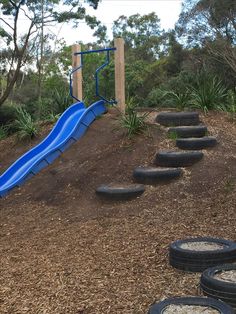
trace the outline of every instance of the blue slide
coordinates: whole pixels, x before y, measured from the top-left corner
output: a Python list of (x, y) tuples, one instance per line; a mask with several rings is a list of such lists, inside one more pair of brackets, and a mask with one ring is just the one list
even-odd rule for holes
[(32, 177), (42, 169), (53, 162), (56, 158), (72, 144), (83, 136), (89, 126), (97, 117), (106, 112), (105, 101), (101, 100), (96, 102), (87, 108), (85, 106), (82, 102), (78, 102), (72, 105), (63, 113), (50, 133), (43, 141), (23, 155), (8, 168), (0, 177), (0, 197), (2, 197), (12, 189), (21, 185), (28, 179)]

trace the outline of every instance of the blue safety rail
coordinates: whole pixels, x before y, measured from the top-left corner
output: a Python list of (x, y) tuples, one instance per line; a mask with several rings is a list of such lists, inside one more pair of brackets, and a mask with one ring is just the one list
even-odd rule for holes
[(97, 53), (106, 52), (106, 59), (105, 63), (100, 66), (96, 69), (95, 76), (95, 88), (96, 88), (95, 92), (96, 96), (105, 101), (106, 103), (113, 104), (117, 103), (116, 100), (109, 100), (102, 96), (99, 91), (99, 74), (101, 70), (107, 66), (110, 62), (110, 52), (116, 50), (116, 48), (103, 48), (105, 49), (87, 50), (89, 51), (77, 52), (73, 54), (76, 55), (81, 55), (81, 64), (77, 68), (73, 69), (71, 73), (70, 74), (70, 93), (71, 97), (72, 97), (78, 101), (80, 100), (74, 96), (73, 93), (73, 73), (74, 73), (82, 68), (84, 60), (83, 59), (83, 55), (94, 53)]

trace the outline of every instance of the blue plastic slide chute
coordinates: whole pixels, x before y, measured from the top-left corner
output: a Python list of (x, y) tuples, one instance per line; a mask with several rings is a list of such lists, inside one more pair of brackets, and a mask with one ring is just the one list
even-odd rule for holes
[(50, 133), (43, 141), (23, 155), (4, 172), (0, 177), (0, 197), (2, 197), (14, 188), (22, 185), (25, 181), (33, 176), (46, 166), (50, 164), (63, 152), (72, 144), (83, 136), (90, 124), (99, 116), (106, 112), (105, 101), (99, 100), (87, 108), (85, 106), (82, 102), (78, 102), (72, 105), (63, 113)]

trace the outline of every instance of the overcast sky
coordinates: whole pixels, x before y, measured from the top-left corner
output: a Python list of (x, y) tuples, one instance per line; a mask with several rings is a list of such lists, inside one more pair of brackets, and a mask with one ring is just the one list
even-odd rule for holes
[[(138, 13), (142, 15), (154, 12), (157, 14), (161, 21), (161, 27), (165, 29), (173, 28), (175, 23), (177, 20), (181, 10), (181, 6), (182, 0), (102, 0), (99, 4), (98, 9), (94, 10), (91, 8), (88, 9), (88, 13), (96, 16), (100, 20), (107, 26), (110, 38), (112, 34), (111, 32), (112, 22), (122, 15), (129, 16)], [(91, 36), (93, 32), (84, 23), (80, 23), (79, 27), (76, 29), (72, 29), (68, 24), (64, 24), (58, 29), (53, 28), (51, 29), (55, 34), (59, 33), (59, 37), (65, 37), (67, 44), (72, 44), (79, 41), (88, 42), (92, 42), (97, 40)]]

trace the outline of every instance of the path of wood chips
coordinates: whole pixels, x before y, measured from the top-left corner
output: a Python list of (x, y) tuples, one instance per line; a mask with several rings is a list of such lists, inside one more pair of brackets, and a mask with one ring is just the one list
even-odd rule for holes
[[(138, 199), (123, 203), (102, 202), (96, 197), (94, 190), (99, 184), (119, 181), (132, 182), (132, 169), (138, 165), (152, 164), (155, 153), (159, 148), (173, 147), (173, 141), (167, 139), (165, 131), (161, 128), (152, 128), (149, 136), (142, 136), (130, 141), (125, 140), (121, 131), (114, 131), (117, 127), (116, 114), (110, 113), (103, 118), (97, 120), (82, 140), (76, 144), (50, 167), (44, 170), (21, 188), (16, 190), (0, 201), (0, 314), (143, 314), (145, 314), (152, 303), (173, 296), (199, 295), (199, 274), (184, 273), (168, 266), (168, 246), (172, 241), (187, 237), (203, 236), (220, 237), (236, 241), (236, 125), (227, 120), (226, 116), (214, 113), (203, 118), (209, 127), (210, 133), (217, 136), (219, 144), (216, 148), (204, 152), (205, 156), (203, 161), (186, 170), (182, 178), (170, 184), (147, 188), (145, 194)], [(1, 171), (30, 146), (16, 145), (11, 139), (0, 142)]]

